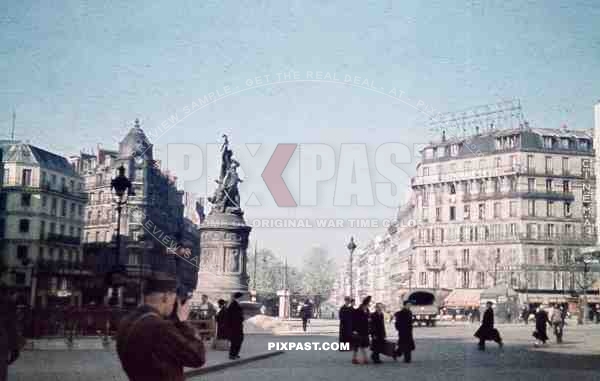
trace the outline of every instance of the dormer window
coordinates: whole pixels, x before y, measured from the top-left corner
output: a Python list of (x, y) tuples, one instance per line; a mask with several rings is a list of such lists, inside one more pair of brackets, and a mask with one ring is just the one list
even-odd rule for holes
[(562, 138), (561, 141), (561, 149), (569, 149), (570, 144), (569, 144), (570, 139), (566, 138)]
[(579, 139), (579, 150), (585, 150), (585, 151), (589, 150), (589, 140), (585, 139)]
[(425, 150), (425, 158), (427, 159), (431, 159), (433, 158), (434, 150), (431, 148)]

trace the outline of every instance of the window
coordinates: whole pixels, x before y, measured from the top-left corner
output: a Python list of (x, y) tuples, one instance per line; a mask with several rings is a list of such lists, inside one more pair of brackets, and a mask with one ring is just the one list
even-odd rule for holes
[(64, 218), (67, 214), (67, 204), (65, 200), (63, 200), (65, 199), (61, 200), (61, 214)]
[(454, 186), (454, 184), (450, 184), (449, 186), (449, 190), (450, 194), (456, 194), (455, 184)]
[(562, 160), (562, 174), (565, 175), (569, 175), (569, 158), (567, 157), (563, 157)]
[(31, 176), (32, 172), (31, 169), (24, 169), (22, 170), (22, 174), (21, 185), (24, 186), (31, 186)]
[(470, 263), (470, 256), (469, 249), (463, 249), (462, 256), (462, 265), (469, 265)]
[(424, 286), (427, 285), (427, 273), (425, 272), (421, 272), (419, 276), (419, 279), (420, 285)]
[(469, 220), (470, 218), (470, 205), (464, 205), (464, 218), (465, 220)]
[(429, 213), (429, 209), (427, 208), (423, 208), (422, 211), (422, 218), (423, 222), (427, 222), (428, 220)]
[(31, 206), (31, 194), (27, 193), (23, 193), (22, 195), (21, 193), (21, 206), (23, 207), (27, 207)]
[(440, 251), (438, 250), (434, 250), (434, 254), (433, 263), (435, 264), (439, 264), (440, 262)]
[(65, 226), (66, 225), (62, 224), (61, 223), (60, 228), (59, 234), (61, 235), (65, 235)]
[(564, 217), (571, 217), (571, 203), (569, 202), (564, 202)]
[(457, 144), (452, 144), (450, 148), (451, 156), (458, 156), (459, 150), (459, 145)]
[(579, 139), (579, 149), (582, 150), (586, 151), (589, 150), (589, 141), (586, 139)]
[(65, 191), (66, 189), (66, 180), (63, 176), (63, 178), (61, 178), (61, 191)]
[(549, 217), (553, 217), (553, 213), (554, 203), (553, 201), (547, 201), (547, 216)]
[(57, 180), (57, 176), (54, 174), (52, 174), (51, 177), (51, 185), (54, 187), (56, 184)]
[(551, 149), (553, 146), (553, 138), (549, 136), (545, 136), (544, 139), (544, 148)]
[(485, 282), (485, 273), (483, 272), (478, 272), (477, 275), (477, 287), (480, 288), (484, 288)]
[(510, 201), (509, 206), (509, 213), (510, 217), (516, 217), (517, 215), (517, 201)]
[(471, 170), (471, 163), (470, 161), (466, 161), (464, 164), (464, 168), (465, 172)]
[(552, 192), (552, 179), (546, 179), (546, 192)]
[(511, 177), (509, 180), (509, 185), (511, 193), (512, 192), (516, 192), (517, 190), (517, 183), (516, 179)]
[(83, 207), (80, 203), (78, 206), (78, 214), (81, 218), (83, 215)]
[(436, 207), (436, 221), (441, 221), (441, 209), (440, 207)]
[(76, 206), (75, 203), (71, 203), (70, 206), (70, 216), (72, 217), (76, 216), (75, 215)]
[(527, 158), (527, 169), (529, 173), (535, 173), (535, 167), (534, 156), (532, 155), (528, 155)]
[(481, 194), (485, 194), (486, 192), (486, 181), (484, 180), (479, 182), (479, 190)]
[(469, 283), (470, 285), (469, 278), (469, 272), (467, 271), (463, 271), (462, 276), (462, 287), (465, 288), (469, 288)]
[(423, 170), (423, 176), (429, 176), (429, 169), (428, 167), (424, 167)]
[(528, 215), (531, 216), (535, 216), (535, 200), (528, 200)]
[(500, 217), (500, 210), (501, 206), (500, 202), (495, 202), (493, 208), (493, 217), (496, 218)]
[(545, 166), (546, 174), (552, 174), (552, 157), (546, 157), (545, 160)]
[(438, 272), (434, 272), (433, 275), (433, 287), (435, 288), (439, 288), (439, 274)]
[(82, 230), (81, 228), (77, 228), (77, 237), (80, 238), (81, 238), (82, 234)]
[(547, 224), (546, 234), (548, 238), (550, 238), (554, 237), (555, 233), (554, 225), (552, 224)]
[(529, 223), (527, 224), (526, 225), (526, 234), (527, 238), (535, 238), (534, 234), (535, 224)]
[(554, 249), (550, 248), (546, 248), (545, 251), (545, 258), (546, 264), (553, 264), (554, 262)]
[(485, 204), (481, 203), (483, 204), (479, 204), (478, 208), (479, 212), (479, 219), (485, 219)]
[(513, 237), (517, 235), (518, 234), (518, 230), (517, 225), (518, 224), (513, 223), (509, 224), (509, 232), (511, 237)]
[(70, 186), (69, 188), (71, 192), (75, 191), (75, 184), (74, 180), (71, 180), (70, 182)]
[(21, 233), (25, 233), (29, 232), (29, 227), (30, 221), (27, 219), (21, 219), (19, 222), (19, 230)]
[(528, 181), (528, 192), (535, 192), (535, 178), (529, 178)]
[(95, 241), (98, 242), (100, 241), (100, 233), (101, 232), (97, 231), (95, 233)]
[(85, 237), (85, 242), (90, 242), (90, 233), (88, 232), (86, 232)]
[(494, 192), (496, 193), (500, 193), (501, 191), (500, 181), (496, 178), (493, 181), (494, 188)]
[(529, 264), (538, 264), (538, 249), (534, 248), (529, 250)]
[(449, 210), (449, 217), (450, 221), (452, 221), (456, 220), (456, 210), (455, 206), (451, 206)]
[(42, 208), (44, 208), (45, 209), (47, 205), (47, 196), (43, 195), (42, 195), (41, 199), (42, 203)]
[(10, 172), (9, 168), (4, 168), (3, 173), (3, 181), (5, 185), (11, 184), (10, 183)]
[(50, 233), (52, 233), (52, 234), (56, 233), (56, 223), (52, 222), (50, 224)]
[(571, 189), (570, 191), (570, 184), (568, 180), (564, 180), (563, 183), (563, 192), (566, 193), (570, 193)]
[(75, 230), (73, 226), (70, 226), (69, 229), (69, 236), (73, 237), (75, 232)]
[(52, 199), (51, 206), (51, 214), (56, 214), (57, 204), (57, 199), (53, 197)]
[(501, 167), (501, 162), (502, 162), (500, 157), (496, 157), (495, 160), (495, 165), (497, 168)]

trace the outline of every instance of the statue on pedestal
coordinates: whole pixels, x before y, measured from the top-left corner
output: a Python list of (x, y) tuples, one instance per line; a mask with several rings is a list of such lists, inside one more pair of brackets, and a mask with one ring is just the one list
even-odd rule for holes
[(214, 206), (210, 213), (230, 213), (239, 215), (243, 215), (240, 205), (239, 184), (243, 182), (240, 178), (237, 169), (240, 165), (238, 161), (233, 158), (233, 152), (229, 147), (229, 143), (227, 135), (223, 135), (225, 140), (221, 148), (222, 154), (222, 160), (220, 174), (220, 178), (214, 181), (219, 185), (213, 197), (207, 199)]

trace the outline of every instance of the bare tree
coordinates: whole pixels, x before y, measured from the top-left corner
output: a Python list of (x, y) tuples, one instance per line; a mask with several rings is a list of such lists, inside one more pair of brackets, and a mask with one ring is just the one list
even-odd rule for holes
[(336, 268), (333, 259), (328, 255), (327, 251), (321, 248), (314, 248), (305, 255), (302, 270), (302, 293), (312, 296), (315, 303), (315, 307), (318, 312), (321, 301), (327, 300), (331, 294), (335, 281)]

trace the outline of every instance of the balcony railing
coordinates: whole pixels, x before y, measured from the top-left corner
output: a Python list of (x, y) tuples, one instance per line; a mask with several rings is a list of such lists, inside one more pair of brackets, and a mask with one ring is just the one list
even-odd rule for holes
[(69, 244), (75, 245), (79, 245), (81, 242), (81, 238), (79, 237), (68, 236), (59, 234), (51, 233), (49, 233), (45, 239), (48, 242), (55, 242)]
[(507, 192), (477, 193), (478, 194), (467, 194), (463, 195), (463, 202), (472, 201), (481, 201), (494, 199), (513, 198), (538, 199), (574, 201), (574, 194), (571, 192), (549, 192), (527, 191), (525, 192), (509, 191)]

